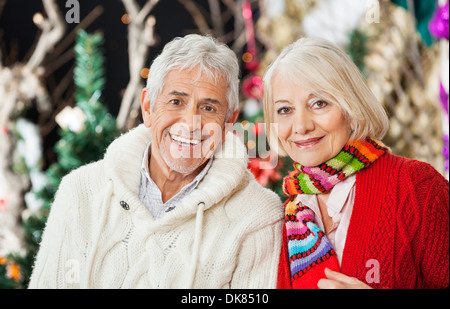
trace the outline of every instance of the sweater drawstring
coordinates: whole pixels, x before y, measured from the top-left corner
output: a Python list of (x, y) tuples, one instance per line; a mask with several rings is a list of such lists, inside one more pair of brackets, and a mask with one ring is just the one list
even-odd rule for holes
[(196, 271), (198, 262), (200, 245), (202, 233), (203, 217), (205, 206), (205, 202), (200, 202), (197, 206), (197, 210), (194, 237), (193, 249), (191, 258), (191, 262), (188, 279), (188, 283), (187, 288), (191, 289), (193, 288)]

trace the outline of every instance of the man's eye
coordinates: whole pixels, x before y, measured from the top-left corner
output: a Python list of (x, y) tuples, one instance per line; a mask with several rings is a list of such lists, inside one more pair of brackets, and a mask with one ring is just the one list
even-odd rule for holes
[(213, 107), (209, 106), (204, 106), (203, 109), (209, 112), (214, 112), (215, 110)]
[(174, 100), (170, 100), (170, 103), (174, 105), (181, 105), (181, 101), (176, 99), (172, 99)]

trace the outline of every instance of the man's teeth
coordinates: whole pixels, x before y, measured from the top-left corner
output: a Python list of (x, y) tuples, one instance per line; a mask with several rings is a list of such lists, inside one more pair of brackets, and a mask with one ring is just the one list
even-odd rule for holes
[(175, 141), (186, 144), (198, 145), (201, 141), (196, 139), (187, 139), (180, 136), (172, 135), (171, 136), (174, 141)]

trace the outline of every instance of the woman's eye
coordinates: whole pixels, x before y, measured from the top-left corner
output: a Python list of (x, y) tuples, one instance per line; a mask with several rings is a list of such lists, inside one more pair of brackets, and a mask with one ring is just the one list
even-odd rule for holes
[(320, 100), (321, 101), (317, 101), (312, 104), (312, 107), (320, 109), (325, 107), (329, 104), (327, 102)]
[(283, 108), (279, 108), (277, 111), (277, 114), (281, 115), (284, 114), (288, 114), (291, 110), (290, 108), (286, 107), (281, 107)]

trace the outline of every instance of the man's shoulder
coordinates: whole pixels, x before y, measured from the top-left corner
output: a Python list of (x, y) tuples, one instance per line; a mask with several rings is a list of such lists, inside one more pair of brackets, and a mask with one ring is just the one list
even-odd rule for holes
[(247, 177), (248, 181), (246, 186), (242, 188), (243, 195), (244, 194), (249, 195), (254, 199), (258, 201), (267, 199), (281, 203), (281, 201), (278, 195), (273, 191), (265, 187), (258, 182), (250, 171), (247, 171)]
[(280, 197), (273, 191), (263, 186), (254, 178), (252, 174), (248, 171), (247, 180), (244, 185), (237, 187), (230, 198), (227, 203), (238, 212), (244, 212), (251, 216), (252, 215), (256, 215), (262, 217), (267, 217), (274, 221), (281, 219), (284, 215), (284, 208)]
[(104, 181), (106, 180), (104, 169), (104, 159), (98, 161), (89, 163), (79, 167), (73, 170), (63, 177), (61, 183), (74, 189), (79, 186), (89, 184), (89, 186), (102, 186)]

